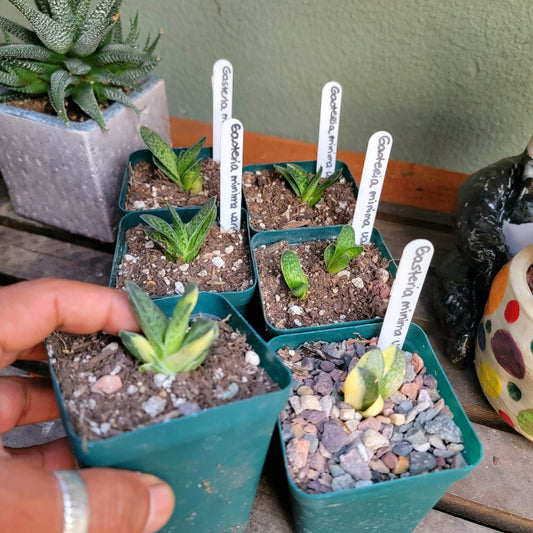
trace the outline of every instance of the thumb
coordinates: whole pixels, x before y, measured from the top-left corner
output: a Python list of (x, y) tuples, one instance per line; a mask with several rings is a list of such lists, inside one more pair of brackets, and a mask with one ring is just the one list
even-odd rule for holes
[[(89, 501), (89, 533), (153, 533), (163, 527), (171, 515), (174, 505), (174, 496), (169, 486), (154, 476), (129, 471), (106, 468), (93, 468), (79, 471), (87, 489)], [(30, 466), (19, 461), (0, 459), (0, 530), (27, 533), (38, 531), (57, 533), (62, 532), (63, 510), (63, 503), (58, 481), (52, 473)]]

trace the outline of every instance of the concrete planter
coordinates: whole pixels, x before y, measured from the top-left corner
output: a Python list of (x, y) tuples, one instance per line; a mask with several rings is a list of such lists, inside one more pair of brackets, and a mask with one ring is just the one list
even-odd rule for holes
[(142, 85), (142, 92), (129, 94), (140, 111), (139, 116), (132, 110), (116, 102), (102, 113), (110, 131), (103, 132), (94, 120), (78, 123), (71, 122), (66, 125), (57, 117), (0, 104), (0, 144), (2, 148), (0, 159), (0, 171), (6, 183), (14, 209), (18, 214), (77, 234), (107, 242), (114, 242), (119, 218), (118, 199), (124, 168), (131, 152), (144, 147), (139, 131), (141, 125), (149, 126), (170, 142), (170, 129), (164, 80), (149, 76)]

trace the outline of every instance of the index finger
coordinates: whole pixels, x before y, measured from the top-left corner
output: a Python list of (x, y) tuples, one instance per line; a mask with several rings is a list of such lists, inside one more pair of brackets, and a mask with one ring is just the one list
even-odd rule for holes
[(15, 360), (17, 354), (35, 346), (55, 330), (83, 334), (96, 332), (102, 330), (115, 334), (122, 329), (129, 330), (138, 330), (138, 325), (132, 313), (125, 293), (110, 288), (74, 281), (50, 278), (44, 278), (15, 284), (0, 288), (0, 368), (6, 366)]

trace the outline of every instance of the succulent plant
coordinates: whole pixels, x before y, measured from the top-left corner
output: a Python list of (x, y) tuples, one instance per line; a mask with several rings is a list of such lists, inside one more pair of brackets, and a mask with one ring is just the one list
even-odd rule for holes
[(281, 257), (281, 268), (286, 283), (293, 294), (299, 299), (303, 300), (308, 297), (309, 281), (302, 268), (298, 257), (294, 251), (290, 250), (285, 250)]
[(209, 231), (215, 220), (217, 212), (216, 195), (208, 200), (196, 215), (187, 223), (183, 222), (178, 212), (169, 203), (167, 206), (173, 222), (173, 226), (158, 216), (146, 214), (139, 217), (150, 227), (145, 228), (145, 232), (160, 245), (169, 261), (175, 262), (178, 258), (184, 262), (189, 262), (196, 257)]
[(183, 151), (177, 156), (173, 150), (160, 135), (146, 126), (142, 126), (140, 130), (141, 137), (152, 154), (154, 164), (158, 167), (160, 171), (179, 187), (184, 190), (196, 194), (200, 192), (202, 188), (201, 165), (201, 160), (197, 160), (202, 147), (206, 140), (205, 136), (200, 139), (186, 150)]
[(308, 174), (302, 167), (288, 162), (286, 168), (279, 165), (274, 165), (275, 169), (283, 175), (299, 199), (304, 202), (308, 203), (309, 207), (313, 208), (315, 204), (319, 201), (327, 188), (337, 182), (342, 177), (342, 169), (338, 170), (325, 179), (321, 181), (322, 166), (316, 174)]
[(327, 268), (330, 273), (335, 274), (346, 268), (351, 260), (363, 251), (363, 247), (355, 245), (355, 231), (351, 225), (344, 225), (337, 239), (335, 244), (329, 244), (324, 251), (324, 260)]
[[(65, 123), (69, 121), (65, 106), (65, 99), (69, 97), (105, 131), (106, 127), (99, 105), (114, 101), (121, 103), (138, 111), (133, 102), (126, 94), (124, 90), (140, 90), (139, 80), (154, 68), (159, 59), (153, 55), (161, 34), (151, 40), (149, 35), (142, 49), (137, 43), (139, 38), (137, 14), (130, 22), (129, 32), (123, 36), (119, 10), (123, 0), (100, 0), (91, 12), (90, 8), (91, 0), (37, 0), (35, 9), (23, 0), (8, 0), (27, 18), (32, 30), (0, 16), (0, 28), (6, 41), (0, 44), (0, 84), (8, 90), (0, 94), (0, 102), (47, 95), (56, 113)], [(10, 35), (22, 42), (12, 43)]]
[(133, 356), (139, 359), (144, 364), (139, 368), (143, 371), (151, 370), (158, 373), (169, 375), (194, 370), (205, 360), (212, 342), (218, 337), (219, 331), (217, 322), (204, 318), (198, 318), (189, 325), (190, 315), (196, 304), (198, 297), (198, 288), (196, 284), (189, 284), (174, 310), (171, 318), (166, 317), (150, 297), (137, 285), (133, 282), (126, 282), (126, 289), (131, 307), (144, 335), (126, 331), (120, 331), (119, 335), (123, 343)]
[(365, 353), (347, 376), (343, 387), (344, 401), (362, 413), (364, 417), (375, 416), (381, 412), (384, 405), (384, 401), (402, 385), (406, 371), (406, 360), (404, 352), (395, 345), (391, 345), (383, 351), (378, 348), (373, 349)]

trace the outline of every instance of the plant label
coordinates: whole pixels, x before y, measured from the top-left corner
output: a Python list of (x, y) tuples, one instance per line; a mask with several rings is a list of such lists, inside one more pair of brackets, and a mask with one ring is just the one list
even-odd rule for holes
[(361, 245), (370, 243), (375, 219), (392, 145), (392, 137), (387, 131), (378, 131), (371, 136), (368, 143), (357, 199), (352, 225), (355, 232), (356, 244)]
[(224, 122), (232, 118), (233, 69), (232, 65), (227, 59), (220, 59), (214, 63), (212, 78), (213, 104), (213, 160), (220, 161), (221, 153), (221, 127)]
[(341, 107), (342, 92), (342, 88), (339, 82), (331, 81), (324, 85), (322, 92), (320, 118), (316, 173), (322, 167), (322, 177), (327, 177), (335, 171), (338, 136)]
[(392, 344), (396, 344), (399, 348), (403, 346), (411, 321), (433, 254), (434, 248), (430, 241), (423, 239), (416, 239), (407, 244), (403, 250), (395, 280), (392, 286), (389, 303), (378, 340), (378, 347), (383, 350)]
[(240, 121), (236, 119), (229, 119), (222, 124), (221, 133), (220, 187), (220, 230), (225, 233), (240, 231), (241, 221), (242, 183), (243, 141), (243, 127)]

